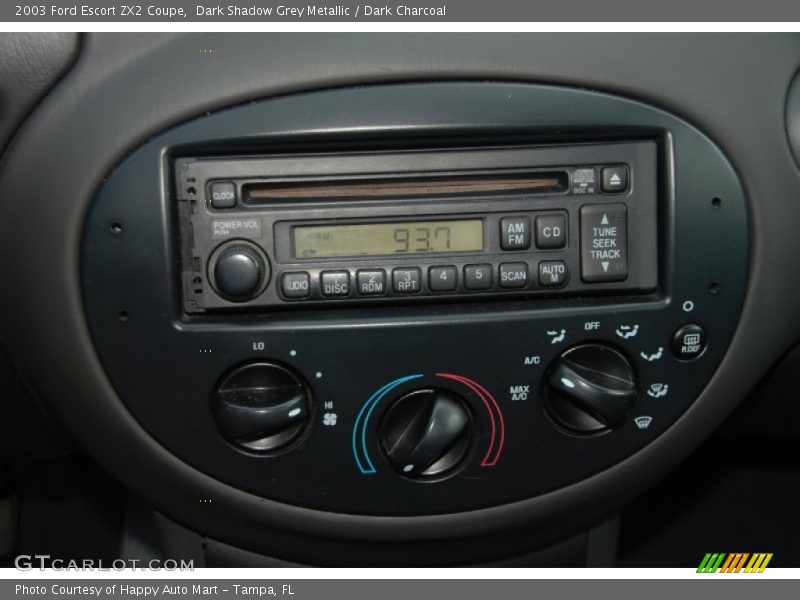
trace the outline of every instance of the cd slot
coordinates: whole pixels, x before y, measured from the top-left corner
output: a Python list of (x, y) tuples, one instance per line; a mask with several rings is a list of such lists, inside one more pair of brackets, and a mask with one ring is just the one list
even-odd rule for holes
[(550, 171), (546, 172), (476, 175), (430, 175), (413, 177), (391, 177), (313, 181), (280, 181), (249, 183), (242, 187), (246, 204), (262, 204), (307, 201), (334, 201), (404, 198), (435, 198), (461, 196), (483, 196), (517, 194), (533, 194), (566, 192), (568, 188), (568, 175), (566, 171)]

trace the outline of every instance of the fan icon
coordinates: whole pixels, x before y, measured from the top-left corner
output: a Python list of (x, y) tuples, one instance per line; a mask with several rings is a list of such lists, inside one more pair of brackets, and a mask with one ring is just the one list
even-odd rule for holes
[(337, 422), (337, 418), (338, 418), (336, 413), (324, 413), (323, 418), (323, 425), (328, 426), (335, 426)]

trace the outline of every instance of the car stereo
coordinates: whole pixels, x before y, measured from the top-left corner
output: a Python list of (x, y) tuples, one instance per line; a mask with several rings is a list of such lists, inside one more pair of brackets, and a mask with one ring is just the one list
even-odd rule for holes
[(184, 310), (189, 314), (220, 310), (290, 308), (339, 304), (501, 298), (558, 294), (651, 293), (658, 285), (656, 144), (651, 140), (613, 143), (371, 153), (181, 158), (175, 161), (182, 238)]

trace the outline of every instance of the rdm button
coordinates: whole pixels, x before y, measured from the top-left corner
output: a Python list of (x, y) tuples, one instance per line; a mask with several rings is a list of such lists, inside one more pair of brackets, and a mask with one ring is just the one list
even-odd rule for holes
[(598, 205), (583, 205), (580, 210), (581, 244), (581, 277), (584, 282), (601, 282), (624, 281), (628, 275), (627, 248), (627, 213), (625, 204), (602, 204)]

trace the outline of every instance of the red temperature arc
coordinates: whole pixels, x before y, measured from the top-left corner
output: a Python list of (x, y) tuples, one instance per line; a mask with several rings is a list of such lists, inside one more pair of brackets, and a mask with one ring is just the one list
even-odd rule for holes
[(502, 413), (496, 400), (483, 386), (471, 379), (456, 374), (436, 372), (437, 376), (459, 382), (467, 387), (480, 398), (488, 412), (491, 426), (491, 433), (488, 447), (486, 451), (485, 455), (480, 464), (481, 467), (491, 467), (495, 465), (499, 459), (503, 448), (505, 435), (505, 427)]

